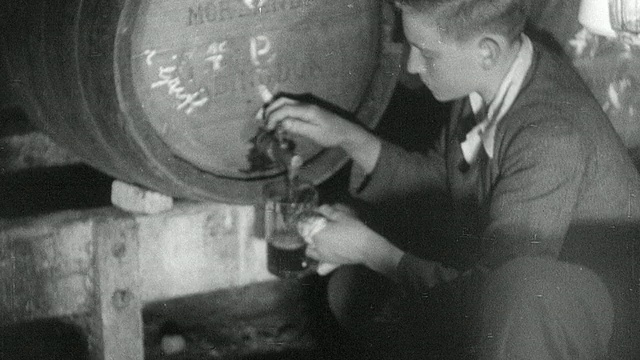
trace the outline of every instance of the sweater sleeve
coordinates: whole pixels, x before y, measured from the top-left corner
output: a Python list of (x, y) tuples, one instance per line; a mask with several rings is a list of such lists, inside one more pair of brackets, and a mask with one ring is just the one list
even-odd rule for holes
[(461, 273), (455, 269), (447, 267), (438, 262), (421, 259), (413, 255), (406, 253), (401, 259), (397, 267), (395, 277), (399, 283), (417, 293), (423, 293), (427, 291), (431, 288), (439, 284), (454, 281)]
[(395, 201), (423, 193), (427, 190), (446, 191), (446, 170), (444, 158), (438, 150), (431, 150), (425, 154), (414, 152), (409, 152), (398, 146), (383, 140), (379, 158), (374, 169), (371, 174), (365, 174), (361, 167), (356, 164), (352, 167), (350, 182), (350, 191), (354, 196), (366, 201), (372, 202)]

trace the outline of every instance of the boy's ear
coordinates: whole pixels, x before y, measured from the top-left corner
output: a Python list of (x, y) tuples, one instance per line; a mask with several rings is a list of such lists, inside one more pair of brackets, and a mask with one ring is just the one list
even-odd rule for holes
[(493, 36), (484, 36), (478, 40), (478, 45), (480, 57), (480, 63), (481, 67), (485, 70), (489, 70), (493, 68), (498, 61), (503, 52), (501, 39)]

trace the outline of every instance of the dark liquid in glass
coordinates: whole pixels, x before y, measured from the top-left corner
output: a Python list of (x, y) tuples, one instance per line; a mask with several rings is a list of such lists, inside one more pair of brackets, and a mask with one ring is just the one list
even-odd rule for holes
[(269, 241), (267, 248), (268, 270), (273, 274), (282, 278), (296, 278), (303, 274), (309, 267), (308, 259), (305, 255), (305, 243), (300, 239), (298, 235), (290, 234), (274, 234)]

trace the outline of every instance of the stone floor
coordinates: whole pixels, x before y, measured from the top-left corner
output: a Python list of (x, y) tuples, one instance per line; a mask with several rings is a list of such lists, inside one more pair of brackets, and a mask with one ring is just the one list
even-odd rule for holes
[[(145, 351), (147, 359), (285, 359), (309, 359), (328, 358), (336, 354), (340, 346), (335, 342), (339, 329), (332, 323), (319, 291), (322, 286), (319, 278), (309, 278), (299, 281), (277, 281), (252, 285), (244, 288), (234, 289), (147, 305), (144, 315), (145, 331)], [(179, 333), (187, 339), (186, 351), (168, 357), (163, 353), (160, 343), (162, 335)]]
[[(144, 326), (145, 359), (158, 360), (223, 360), (316, 359), (320, 360), (373, 358), (352, 347), (352, 343), (334, 322), (323, 299), (324, 280), (316, 275), (297, 281), (273, 281), (249, 286), (148, 304), (143, 312)], [(0, 328), (0, 359), (13, 360), (88, 360), (86, 335), (78, 328), (63, 320), (52, 319)], [(164, 354), (161, 344), (162, 336), (176, 334), (186, 339), (186, 348), (174, 354)]]
[[(306, 359), (311, 360), (374, 359), (375, 355), (364, 353), (364, 349), (356, 348), (331, 317), (324, 299), (324, 279), (317, 276), (311, 276), (302, 280), (272, 281), (243, 287), (148, 304), (143, 312), (144, 326), (145, 359), (156, 360), (267, 360), (274, 359), (283, 360)], [(0, 360), (88, 360), (86, 333), (63, 319), (50, 319), (0, 328)], [(161, 338), (166, 335), (179, 335), (187, 341), (183, 350), (172, 354), (166, 354), (161, 345)]]

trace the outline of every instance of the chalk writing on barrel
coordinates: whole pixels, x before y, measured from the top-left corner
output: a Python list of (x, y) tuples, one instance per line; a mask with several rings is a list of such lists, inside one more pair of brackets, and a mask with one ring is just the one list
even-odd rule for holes
[(206, 94), (208, 92), (203, 88), (193, 93), (186, 92), (184, 86), (182, 86), (180, 78), (176, 74), (177, 66), (160, 66), (158, 76), (160, 80), (151, 84), (151, 89), (159, 88), (166, 85), (168, 89), (168, 94), (173, 96), (180, 101), (176, 108), (177, 110), (184, 111), (187, 115), (191, 114), (194, 110), (203, 106), (210, 100)]
[(221, 97), (253, 93), (256, 86), (261, 84), (272, 88), (278, 85), (287, 83), (294, 84), (315, 79), (321, 78), (326, 72), (322, 65), (314, 59), (308, 59), (301, 58), (297, 59), (287, 59), (287, 61), (276, 61), (267, 68), (250, 66), (242, 66), (234, 67), (234, 71), (220, 72), (214, 75), (211, 81), (215, 82), (215, 86), (210, 94), (215, 99)]
[(222, 69), (222, 62), (224, 58), (224, 54), (227, 52), (227, 41), (220, 42), (215, 42), (209, 45), (208, 49), (207, 49), (205, 61), (212, 63), (212, 68), (214, 71), (218, 71)]
[(267, 0), (243, 0), (243, 1), (248, 8), (253, 9), (263, 7)]
[(244, 5), (238, 5), (238, 0), (211, 0), (200, 2), (195, 6), (191, 6), (187, 9), (186, 20), (186, 26), (192, 26), (201, 25), (207, 23), (215, 23), (228, 21), (236, 19), (256, 17), (272, 13), (280, 13), (288, 11), (294, 11), (301, 8), (313, 6), (317, 0), (244, 0)]
[(156, 50), (145, 50), (143, 54), (144, 55), (146, 55), (146, 60), (145, 60), (147, 65), (150, 66), (153, 64), (153, 58), (156, 54)]
[[(264, 62), (271, 63), (275, 58), (275, 54), (270, 54), (271, 48), (271, 42), (267, 36), (263, 35), (259, 35), (251, 38), (250, 43), (250, 49), (251, 59), (252, 63), (256, 66), (261, 66)], [(271, 55), (263, 61), (261, 59), (267, 55)]]

